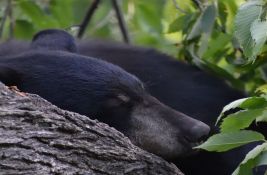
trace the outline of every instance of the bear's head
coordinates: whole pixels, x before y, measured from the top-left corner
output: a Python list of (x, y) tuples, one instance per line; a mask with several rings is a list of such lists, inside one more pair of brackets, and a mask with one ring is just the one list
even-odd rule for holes
[[(197, 145), (209, 132), (209, 126), (167, 106), (146, 92), (144, 85), (138, 78), (117, 66), (101, 60), (100, 58), (94, 58), (82, 56), (76, 53), (76, 46), (72, 37), (64, 31), (51, 29), (39, 32), (35, 37), (29, 49), (23, 53), (13, 56), (7, 56), (0, 59), (0, 80), (5, 83), (12, 82), (10, 85), (15, 85), (23, 91), (38, 94), (59, 107), (86, 115), (91, 118), (99, 120), (110, 125), (128, 136), (133, 143), (148, 151), (169, 159), (175, 158), (180, 156), (187, 155), (192, 152), (192, 147)], [(7, 81), (15, 77), (17, 81)]]

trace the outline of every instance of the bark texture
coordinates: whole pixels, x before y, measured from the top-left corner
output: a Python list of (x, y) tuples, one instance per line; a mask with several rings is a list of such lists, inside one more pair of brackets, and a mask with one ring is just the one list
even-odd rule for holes
[(9, 89), (0, 82), (0, 174), (25, 174), (29, 175), (34, 174), (105, 174), (141, 174), (139, 175), (149, 174), (153, 175), (160, 174), (168, 175), (169, 174), (175, 174), (182, 175), (175, 165), (167, 163), (166, 161), (135, 146), (131, 143), (129, 139), (119, 132), (105, 124), (99, 122), (95, 120), (91, 120), (87, 117), (75, 113), (62, 110), (53, 105), (36, 95), (26, 94), (13, 90)]

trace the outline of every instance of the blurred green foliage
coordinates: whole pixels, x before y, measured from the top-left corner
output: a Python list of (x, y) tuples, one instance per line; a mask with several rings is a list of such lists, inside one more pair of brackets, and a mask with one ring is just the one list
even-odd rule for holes
[[(262, 0), (248, 0), (238, 7), (235, 11), (235, 17), (233, 21), (234, 25), (233, 32), (226, 32), (230, 36), (229, 41), (222, 38), (216, 43), (221, 45), (221, 47), (214, 47), (219, 50), (208, 55), (212, 58), (223, 48), (229, 48), (220, 56), (223, 57), (230, 53), (231, 55), (224, 66), (221, 68), (232, 66), (232, 70), (228, 72), (233, 74), (233, 78), (239, 78), (246, 89), (254, 92), (254, 88), (259, 86), (255, 92), (257, 96), (237, 100), (224, 107), (217, 121), (221, 133), (214, 135), (201, 145), (196, 148), (206, 149), (204, 150), (221, 152), (229, 150), (251, 142), (259, 141), (263, 142), (262, 144), (257, 146), (250, 151), (232, 174), (233, 175), (253, 175), (253, 168), (264, 165), (267, 165), (267, 141), (265, 140), (266, 132), (266, 128), (260, 129), (265, 135), (255, 131), (248, 131), (249, 127), (252, 123), (256, 124), (259, 122), (267, 122), (267, 95), (266, 72), (266, 60), (267, 20), (267, 2)], [(205, 59), (206, 54), (204, 54), (201, 60)], [(234, 75), (238, 70), (240, 75)], [(206, 23), (205, 28), (210, 25)], [(210, 66), (214, 68), (213, 62)], [(220, 27), (224, 27), (221, 22)], [(199, 33), (200, 28), (195, 33)], [(208, 11), (208, 6), (205, 10)], [(233, 80), (235, 84), (237, 81)], [(224, 32), (223, 30), (219, 35)], [(237, 59), (240, 61), (235, 62)], [(208, 12), (204, 12), (203, 15)], [(220, 10), (218, 14), (220, 15)]]
[[(10, 1), (12, 10), (12, 19), (8, 18), (5, 22), (3, 39), (5, 39), (10, 36), (8, 35), (11, 19), (14, 26), (14, 30), (13, 33), (15, 38), (22, 39), (31, 39), (31, 36), (36, 32), (42, 29), (51, 28), (56, 28), (67, 29), (73, 26), (78, 26), (82, 21), (88, 8), (93, 0), (2, 0), (0, 3), (1, 11), (0, 16), (3, 17), (8, 3), (6, 2)], [(150, 0), (146, 1), (138, 0), (126, 0), (120, 1), (120, 5), (124, 13), (124, 17), (127, 23), (131, 37), (134, 43), (137, 43), (156, 46), (165, 45), (160, 42), (164, 41), (162, 20), (165, 1), (163, 0)], [(121, 36), (117, 20), (110, 0), (102, 0), (87, 29), (85, 37), (98, 37), (116, 39), (121, 39)]]
[[(175, 0), (119, 0), (131, 39), (134, 44), (155, 47), (168, 54), (173, 55), (179, 59), (192, 63), (203, 69), (211, 72), (225, 79), (234, 87), (240, 89), (253, 93), (256, 88), (265, 83), (266, 79), (264, 70), (262, 66), (264, 62), (261, 58), (265, 53), (261, 54), (254, 64), (248, 64), (234, 36), (234, 18), (240, 5), (245, 0), (226, 0), (222, 1), (210, 0), (197, 0), (199, 1), (185, 0), (181, 1)], [(31, 39), (34, 33), (42, 29), (51, 28), (72, 29), (80, 25), (92, 0), (2, 0), (0, 3), (0, 12), (1, 22), (4, 23), (1, 38), (4, 40), (11, 37), (19, 39)], [(115, 13), (110, 0), (102, 0), (87, 28), (84, 38), (100, 37), (123, 41), (122, 39)], [(4, 18), (8, 2), (12, 13), (8, 15)]]

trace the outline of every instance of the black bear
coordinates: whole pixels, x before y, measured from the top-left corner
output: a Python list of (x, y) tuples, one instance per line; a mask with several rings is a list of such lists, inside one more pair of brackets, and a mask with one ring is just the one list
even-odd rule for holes
[[(239, 98), (244, 98), (243, 94), (230, 88), (221, 80), (194, 67), (178, 61), (164, 54), (158, 52), (152, 49), (145, 48), (105, 41), (94, 40), (90, 41), (78, 41), (78, 48), (70, 49), (72, 45), (68, 38), (64, 38), (65, 34), (56, 31), (50, 32), (42, 33), (42, 39), (46, 38), (47, 43), (53, 43), (55, 38), (62, 38), (61, 46), (61, 50), (67, 50), (71, 52), (78, 52), (85, 55), (103, 59), (120, 66), (129, 72), (134, 74), (146, 83), (146, 87), (151, 93), (151, 94), (173, 108), (191, 116), (197, 119), (202, 120), (212, 126), (214, 126), (217, 117), (223, 106), (230, 102)], [(192, 175), (198, 175), (202, 174), (209, 175), (230, 175), (251, 148), (248, 146), (226, 153), (214, 153), (202, 152), (183, 158), (179, 158), (176, 164), (185, 174)], [(20, 41), (11, 41), (0, 45), (0, 55), (8, 55), (17, 54), (30, 49), (29, 43)], [(43, 44), (33, 41), (34, 48), (44, 48)], [(46, 44), (47, 49), (51, 49), (50, 44)]]
[(151, 152), (161, 156), (167, 159), (172, 159), (192, 152), (192, 147), (198, 144), (209, 132), (209, 127), (200, 121), (189, 117), (168, 107), (146, 92), (143, 84), (137, 77), (112, 64), (102, 60), (84, 56), (75, 53), (77, 49), (71, 36), (64, 31), (56, 30), (45, 30), (35, 35), (30, 47), (20, 54), (14, 55), (1, 56), (0, 61), (0, 80), (9, 85), (15, 85), (24, 92), (36, 93), (59, 107), (95, 118), (116, 128), (130, 138), (133, 143)]

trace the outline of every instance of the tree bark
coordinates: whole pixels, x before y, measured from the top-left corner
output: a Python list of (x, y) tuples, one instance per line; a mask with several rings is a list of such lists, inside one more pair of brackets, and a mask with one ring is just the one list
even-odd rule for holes
[(25, 174), (29, 175), (34, 174), (114, 174), (141, 174), (162, 174), (166, 175), (171, 174), (183, 175), (176, 166), (168, 163), (162, 159), (139, 148), (133, 145), (128, 138), (116, 130), (103, 123), (78, 114), (60, 109), (36, 95), (22, 93), (16, 90), (10, 90), (0, 82), (0, 174)]

